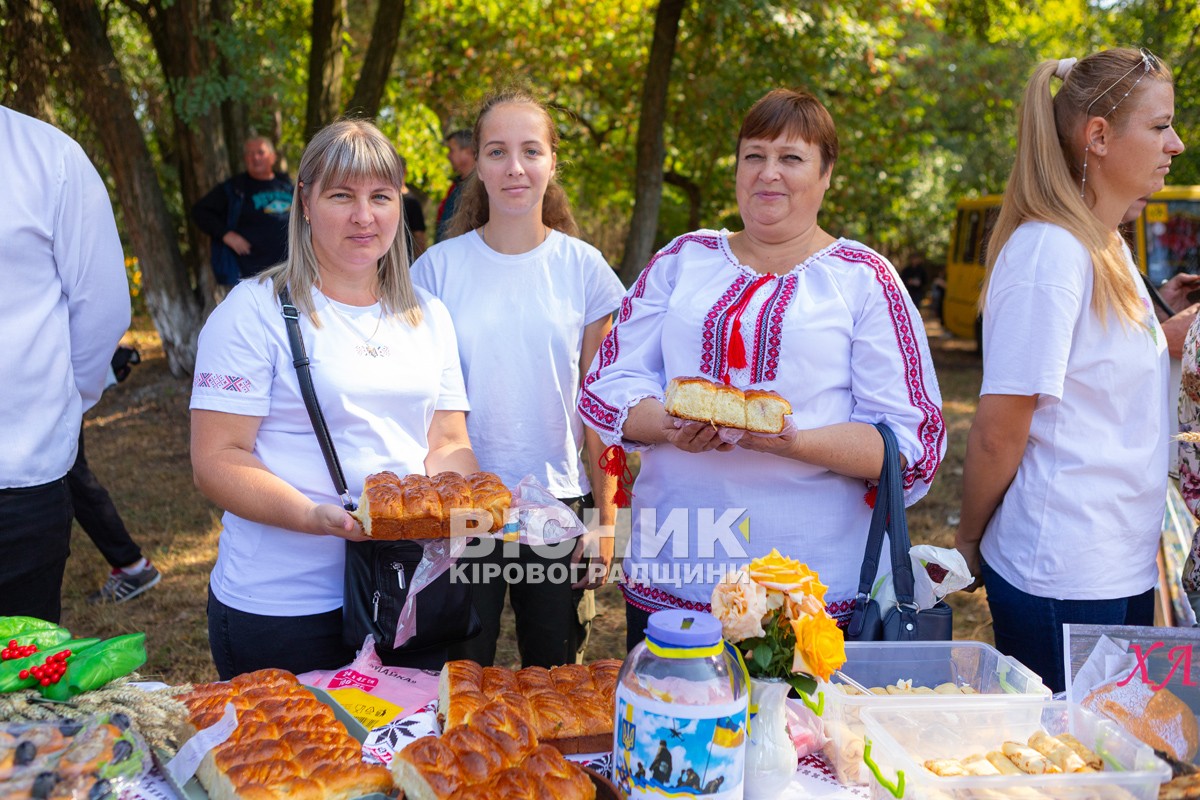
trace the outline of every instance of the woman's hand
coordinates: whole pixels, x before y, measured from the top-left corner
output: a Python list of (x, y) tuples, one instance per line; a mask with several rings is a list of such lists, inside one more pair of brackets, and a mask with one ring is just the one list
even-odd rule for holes
[(975, 580), (963, 590), (973, 592), (983, 586), (983, 578), (981, 568), (981, 558), (979, 541), (969, 542), (961, 540), (956, 536), (955, 547), (965, 560), (971, 574)]
[(662, 433), (666, 442), (686, 452), (699, 453), (715, 450), (721, 452), (731, 451), (734, 445), (720, 439), (718, 428), (706, 423), (679, 419), (665, 414), (662, 423)]
[(614, 555), (615, 530), (613, 525), (602, 525), (578, 537), (570, 561), (571, 575), (580, 574), (580, 579), (572, 584), (573, 589), (596, 589), (603, 585), (606, 581)]
[(773, 454), (778, 456), (795, 458), (798, 430), (789, 418), (785, 418), (784, 430), (777, 434), (769, 434), (733, 429), (722, 429), (720, 434), (726, 441), (732, 441), (739, 447), (757, 452)]
[(1194, 303), (1187, 298), (1189, 294), (1200, 289), (1200, 275), (1194, 275), (1186, 273), (1179, 273), (1162, 285), (1159, 290), (1163, 299), (1172, 309), (1175, 313), (1179, 313)]
[(324, 535), (335, 536), (352, 541), (362, 541), (368, 539), (359, 522), (350, 515), (346, 510), (339, 506), (331, 504), (314, 504), (310, 512), (311, 526), (308, 532), (317, 535)]

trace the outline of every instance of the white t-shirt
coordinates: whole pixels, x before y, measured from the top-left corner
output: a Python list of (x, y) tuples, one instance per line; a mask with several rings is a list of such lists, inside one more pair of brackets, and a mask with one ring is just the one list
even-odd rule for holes
[(504, 255), (489, 248), (475, 231), (439, 243), (425, 252), (412, 267), (413, 281), (444, 301), (453, 319), (471, 411), (467, 419), (471, 441), (481, 467), (499, 475), (509, 487), (531, 474), (556, 497), (576, 497), (591, 491), (580, 457), (584, 429), (576, 408), (581, 376), (581, 349), (585, 327), (615, 311), (625, 290), (596, 247), (554, 230), (541, 245), (522, 255)]
[(63, 478), (75, 460), (82, 414), (99, 399), (115, 348), (130, 322), (130, 303), (122, 249), (106, 187), (80, 146), (65, 134), (46, 123), (0, 106), (0, 174), (4, 178), (5, 198), (0, 216), (0, 376), (0, 427), (4, 435), (0, 455), (0, 488), (27, 488)]
[[(342, 317), (330, 311), (328, 298), (313, 290), (313, 302), (322, 324), (317, 330), (303, 313), (300, 324), (317, 396), (352, 496), (359, 497), (366, 476), (386, 469), (400, 474), (423, 473), (434, 410), (468, 410), (452, 326), (443, 304), (418, 289), (425, 318), (414, 330), (398, 315), (379, 321), (380, 306), (358, 307), (335, 304)], [(253, 453), (268, 469), (314, 501), (340, 505), (302, 397), (279, 304), (270, 285), (254, 280), (239, 283), (211, 315), (200, 336), (191, 407), (262, 418)], [(219, 601), (242, 611), (271, 616), (295, 616), (328, 612), (343, 605), (344, 540), (300, 533), (246, 520), (226, 511), (210, 585)], [(369, 356), (362, 340), (369, 338), (371, 345), (388, 350), (384, 357)]]
[[(756, 385), (779, 392), (791, 403), (795, 427), (804, 430), (845, 422), (888, 423), (908, 464), (903, 474), (906, 504), (912, 504), (927, 493), (947, 446), (941, 399), (921, 319), (890, 262), (858, 242), (839, 239), (784, 275), (761, 275), (739, 262), (729, 247), (727, 231), (700, 230), (680, 237), (658, 252), (625, 297), (613, 331), (603, 343), (584, 382), (580, 412), (606, 443), (642, 449), (641, 471), (633, 488), (633, 548), (624, 563), (627, 597), (638, 596), (649, 606), (663, 601), (660, 590), (691, 604), (706, 604), (723, 573), (776, 549), (815, 568), (828, 588), (829, 611), (844, 617), (856, 592), (871, 516), (867, 483), (812, 464), (735, 447), (731, 452), (689, 453), (667, 444), (645, 448), (622, 438), (628, 410), (647, 397), (661, 399), (669, 378), (701, 375), (717, 381), (727, 369), (732, 386)], [(738, 307), (747, 366), (729, 368), (729, 345)], [(879, 571), (885, 573), (891, 564), (885, 546)]]
[(984, 375), (981, 394), (1038, 396), (1028, 441), (1017, 474), (989, 523), (981, 545), (983, 559), (1012, 585), (1031, 595), (1059, 599), (1110, 599), (1140, 594), (1156, 584), (1156, 554), (1164, 511), (1167, 469), (1167, 396), (1168, 362), (1165, 337), (1140, 280), (1134, 281), (1145, 305), (1145, 327), (1124, 324), (1111, 312), (1105, 325), (1092, 308), (1093, 270), (1090, 254), (1068, 231), (1049, 223), (1027, 222), (1017, 229), (1002, 250), (989, 285), (984, 314)]

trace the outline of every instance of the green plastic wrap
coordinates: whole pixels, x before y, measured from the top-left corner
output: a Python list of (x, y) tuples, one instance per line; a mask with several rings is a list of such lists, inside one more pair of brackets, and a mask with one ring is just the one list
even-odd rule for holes
[(45, 687), (38, 687), (43, 696), (55, 700), (66, 700), (81, 693), (100, 688), (115, 679), (129, 674), (145, 663), (147, 656), (145, 648), (145, 634), (140, 632), (120, 636), (107, 640), (72, 655), (66, 662), (66, 672), (58, 682)]
[(70, 640), (47, 648), (25, 658), (11, 660), (0, 663), (0, 693), (5, 693), (33, 687), (38, 683), (36, 678), (30, 677), (23, 679), (18, 676), (21, 670), (32, 668), (45, 662), (48, 657), (64, 650), (71, 650), (73, 655), (91, 648), (100, 642), (98, 638)]
[(0, 647), (15, 639), (19, 645), (26, 646), (32, 644), (37, 646), (41, 650), (63, 643), (71, 639), (71, 634), (66, 628), (57, 627), (23, 632), (0, 639)]
[(61, 627), (55, 623), (33, 617), (23, 616), (0, 616), (0, 638), (4, 643), (13, 638), (18, 638), (19, 634), (42, 630), (56, 629)]

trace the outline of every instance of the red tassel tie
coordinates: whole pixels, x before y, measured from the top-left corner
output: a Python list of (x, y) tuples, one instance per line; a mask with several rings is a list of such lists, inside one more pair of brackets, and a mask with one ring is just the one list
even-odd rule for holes
[(874, 509), (877, 499), (878, 485), (869, 487), (869, 488), (864, 496), (864, 501), (869, 508)]
[(732, 321), (727, 349), (726, 368), (721, 377), (724, 384), (729, 385), (729, 369), (745, 369), (748, 365), (745, 343), (741, 331), (741, 317), (754, 293), (774, 276), (765, 274), (756, 279), (744, 293), (732, 309)]
[(599, 460), (599, 466), (606, 474), (617, 478), (617, 487), (613, 496), (613, 501), (617, 508), (629, 507), (632, 494), (630, 488), (633, 482), (633, 476), (628, 466), (626, 451), (618, 445), (611, 445), (603, 452)]

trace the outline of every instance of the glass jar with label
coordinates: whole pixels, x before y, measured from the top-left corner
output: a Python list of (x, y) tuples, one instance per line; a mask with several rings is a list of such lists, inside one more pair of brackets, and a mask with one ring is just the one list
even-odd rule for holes
[(628, 798), (675, 798), (692, 794), (724, 800), (742, 799), (747, 722), (748, 690), (746, 674), (736, 649), (723, 642), (720, 622), (708, 613), (672, 609), (651, 614), (645, 639), (628, 653), (617, 681), (613, 756), (614, 782)]

